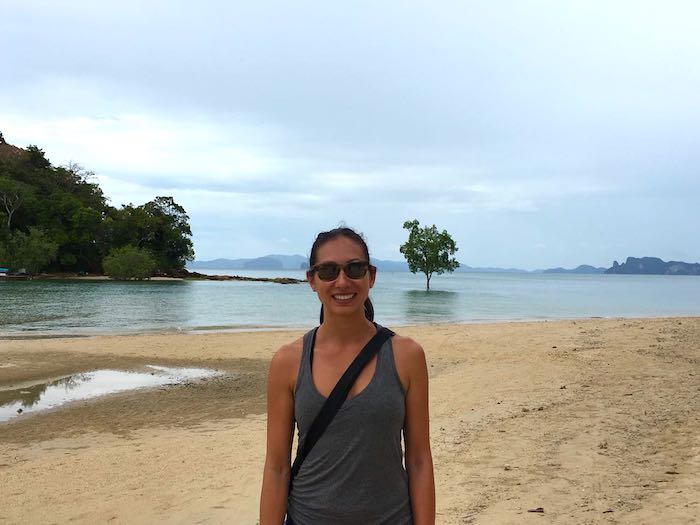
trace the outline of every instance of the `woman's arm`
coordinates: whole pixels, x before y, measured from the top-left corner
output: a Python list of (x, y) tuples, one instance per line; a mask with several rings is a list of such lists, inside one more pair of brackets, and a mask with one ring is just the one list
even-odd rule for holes
[(286, 513), (294, 423), (294, 405), (293, 394), (295, 371), (298, 367), (299, 351), (294, 343), (280, 348), (271, 361), (268, 377), (267, 390), (267, 445), (260, 504), (260, 525), (282, 525)]
[(409, 489), (414, 525), (433, 525), (435, 521), (435, 489), (432, 456), (430, 446), (427, 366), (423, 349), (413, 340), (406, 338), (399, 338), (397, 365), (402, 369), (400, 375), (405, 378), (406, 394), (406, 412), (404, 430), (404, 437), (406, 449), (405, 460), (409, 483)]

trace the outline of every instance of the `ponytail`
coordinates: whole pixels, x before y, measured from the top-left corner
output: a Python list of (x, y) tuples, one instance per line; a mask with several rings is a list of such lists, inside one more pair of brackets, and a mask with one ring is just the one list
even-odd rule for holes
[(374, 310), (373, 305), (369, 297), (365, 300), (364, 306), (365, 316), (369, 321), (373, 322), (374, 320)]

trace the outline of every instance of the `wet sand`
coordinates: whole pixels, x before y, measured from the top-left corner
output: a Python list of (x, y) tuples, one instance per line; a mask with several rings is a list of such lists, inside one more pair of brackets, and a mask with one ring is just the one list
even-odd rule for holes
[[(700, 509), (700, 318), (571, 321), (407, 327), (398, 331), (419, 341), (426, 351), (431, 379), (431, 426), (437, 485), (438, 523), (693, 523)], [(257, 332), (251, 333), (112, 336), (72, 339), (0, 340), (0, 390), (38, 383), (78, 372), (105, 368), (131, 370), (151, 365), (211, 368), (225, 372), (221, 376), (180, 386), (118, 394), (91, 401), (82, 401), (50, 412), (24, 415), (0, 426), (0, 523), (255, 523), (265, 444), (265, 374), (273, 350), (302, 332)]]

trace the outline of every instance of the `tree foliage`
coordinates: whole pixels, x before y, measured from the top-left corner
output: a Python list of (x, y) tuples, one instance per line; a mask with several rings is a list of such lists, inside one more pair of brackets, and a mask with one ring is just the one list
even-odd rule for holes
[(92, 172), (73, 162), (63, 167), (53, 167), (42, 150), (35, 145), (24, 150), (0, 141), (0, 253), (9, 253), (11, 241), (29, 233), (31, 228), (39, 228), (48, 241), (56, 245), (55, 256), (36, 270), (101, 273), (103, 259), (111, 250), (129, 245), (149, 251), (156, 264), (154, 272), (164, 274), (181, 271), (194, 254), (188, 217), (184, 209), (170, 197), (157, 197), (148, 203), (136, 206), (131, 204), (117, 208), (109, 205)]
[(172, 197), (158, 197), (144, 205), (136, 207), (130, 204), (110, 214), (109, 234), (118, 246), (129, 244), (147, 250), (152, 254), (156, 264), (156, 274), (168, 274), (183, 269), (187, 261), (192, 260), (194, 256), (194, 252), (191, 240), (191, 230), (188, 222), (189, 218), (184, 209), (175, 202)]
[(409, 230), (409, 236), (407, 242), (401, 245), (400, 252), (405, 256), (411, 273), (423, 272), (426, 277), (426, 290), (430, 290), (430, 280), (433, 274), (442, 274), (446, 271), (452, 272), (459, 267), (459, 262), (452, 256), (458, 249), (455, 242), (446, 230), (439, 232), (435, 225), (421, 228), (417, 220), (404, 222), (403, 228)]
[(17, 231), (13, 232), (5, 246), (4, 250), (0, 248), (0, 259), (9, 266), (10, 271), (17, 271), (23, 268), (30, 273), (36, 273), (55, 259), (58, 248), (57, 243), (51, 241), (44, 231), (34, 227), (30, 227), (28, 233)]
[(103, 265), (105, 273), (112, 278), (122, 280), (128, 280), (132, 279), (141, 280), (151, 277), (156, 268), (156, 262), (147, 250), (130, 245), (114, 249), (104, 258)]
[(16, 181), (4, 176), (0, 176), (0, 209), (5, 215), (6, 220), (5, 225), (8, 233), (11, 229), (12, 218), (16, 211), (31, 198), (31, 188), (22, 182)]

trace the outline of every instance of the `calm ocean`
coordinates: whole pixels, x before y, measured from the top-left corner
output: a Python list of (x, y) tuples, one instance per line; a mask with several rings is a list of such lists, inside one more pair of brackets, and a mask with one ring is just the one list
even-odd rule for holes
[[(317, 323), (319, 303), (307, 285), (281, 285), (273, 283), (222, 281), (156, 282), (65, 281), (27, 281), (23, 282), (0, 282), (0, 336), (83, 335), (156, 331), (265, 329), (290, 327), (305, 328)], [(371, 293), (378, 322), (391, 326), (408, 324), (513, 320), (533, 320), (604, 317), (700, 316), (700, 276), (584, 275), (542, 274), (458, 274), (434, 276), (429, 293), (424, 290), (425, 282), (421, 275), (398, 272), (378, 274), (377, 282)], [(229, 274), (265, 277), (289, 276), (304, 279), (301, 271), (236, 271)], [(222, 270), (198, 270), (203, 273), (224, 274)]]

